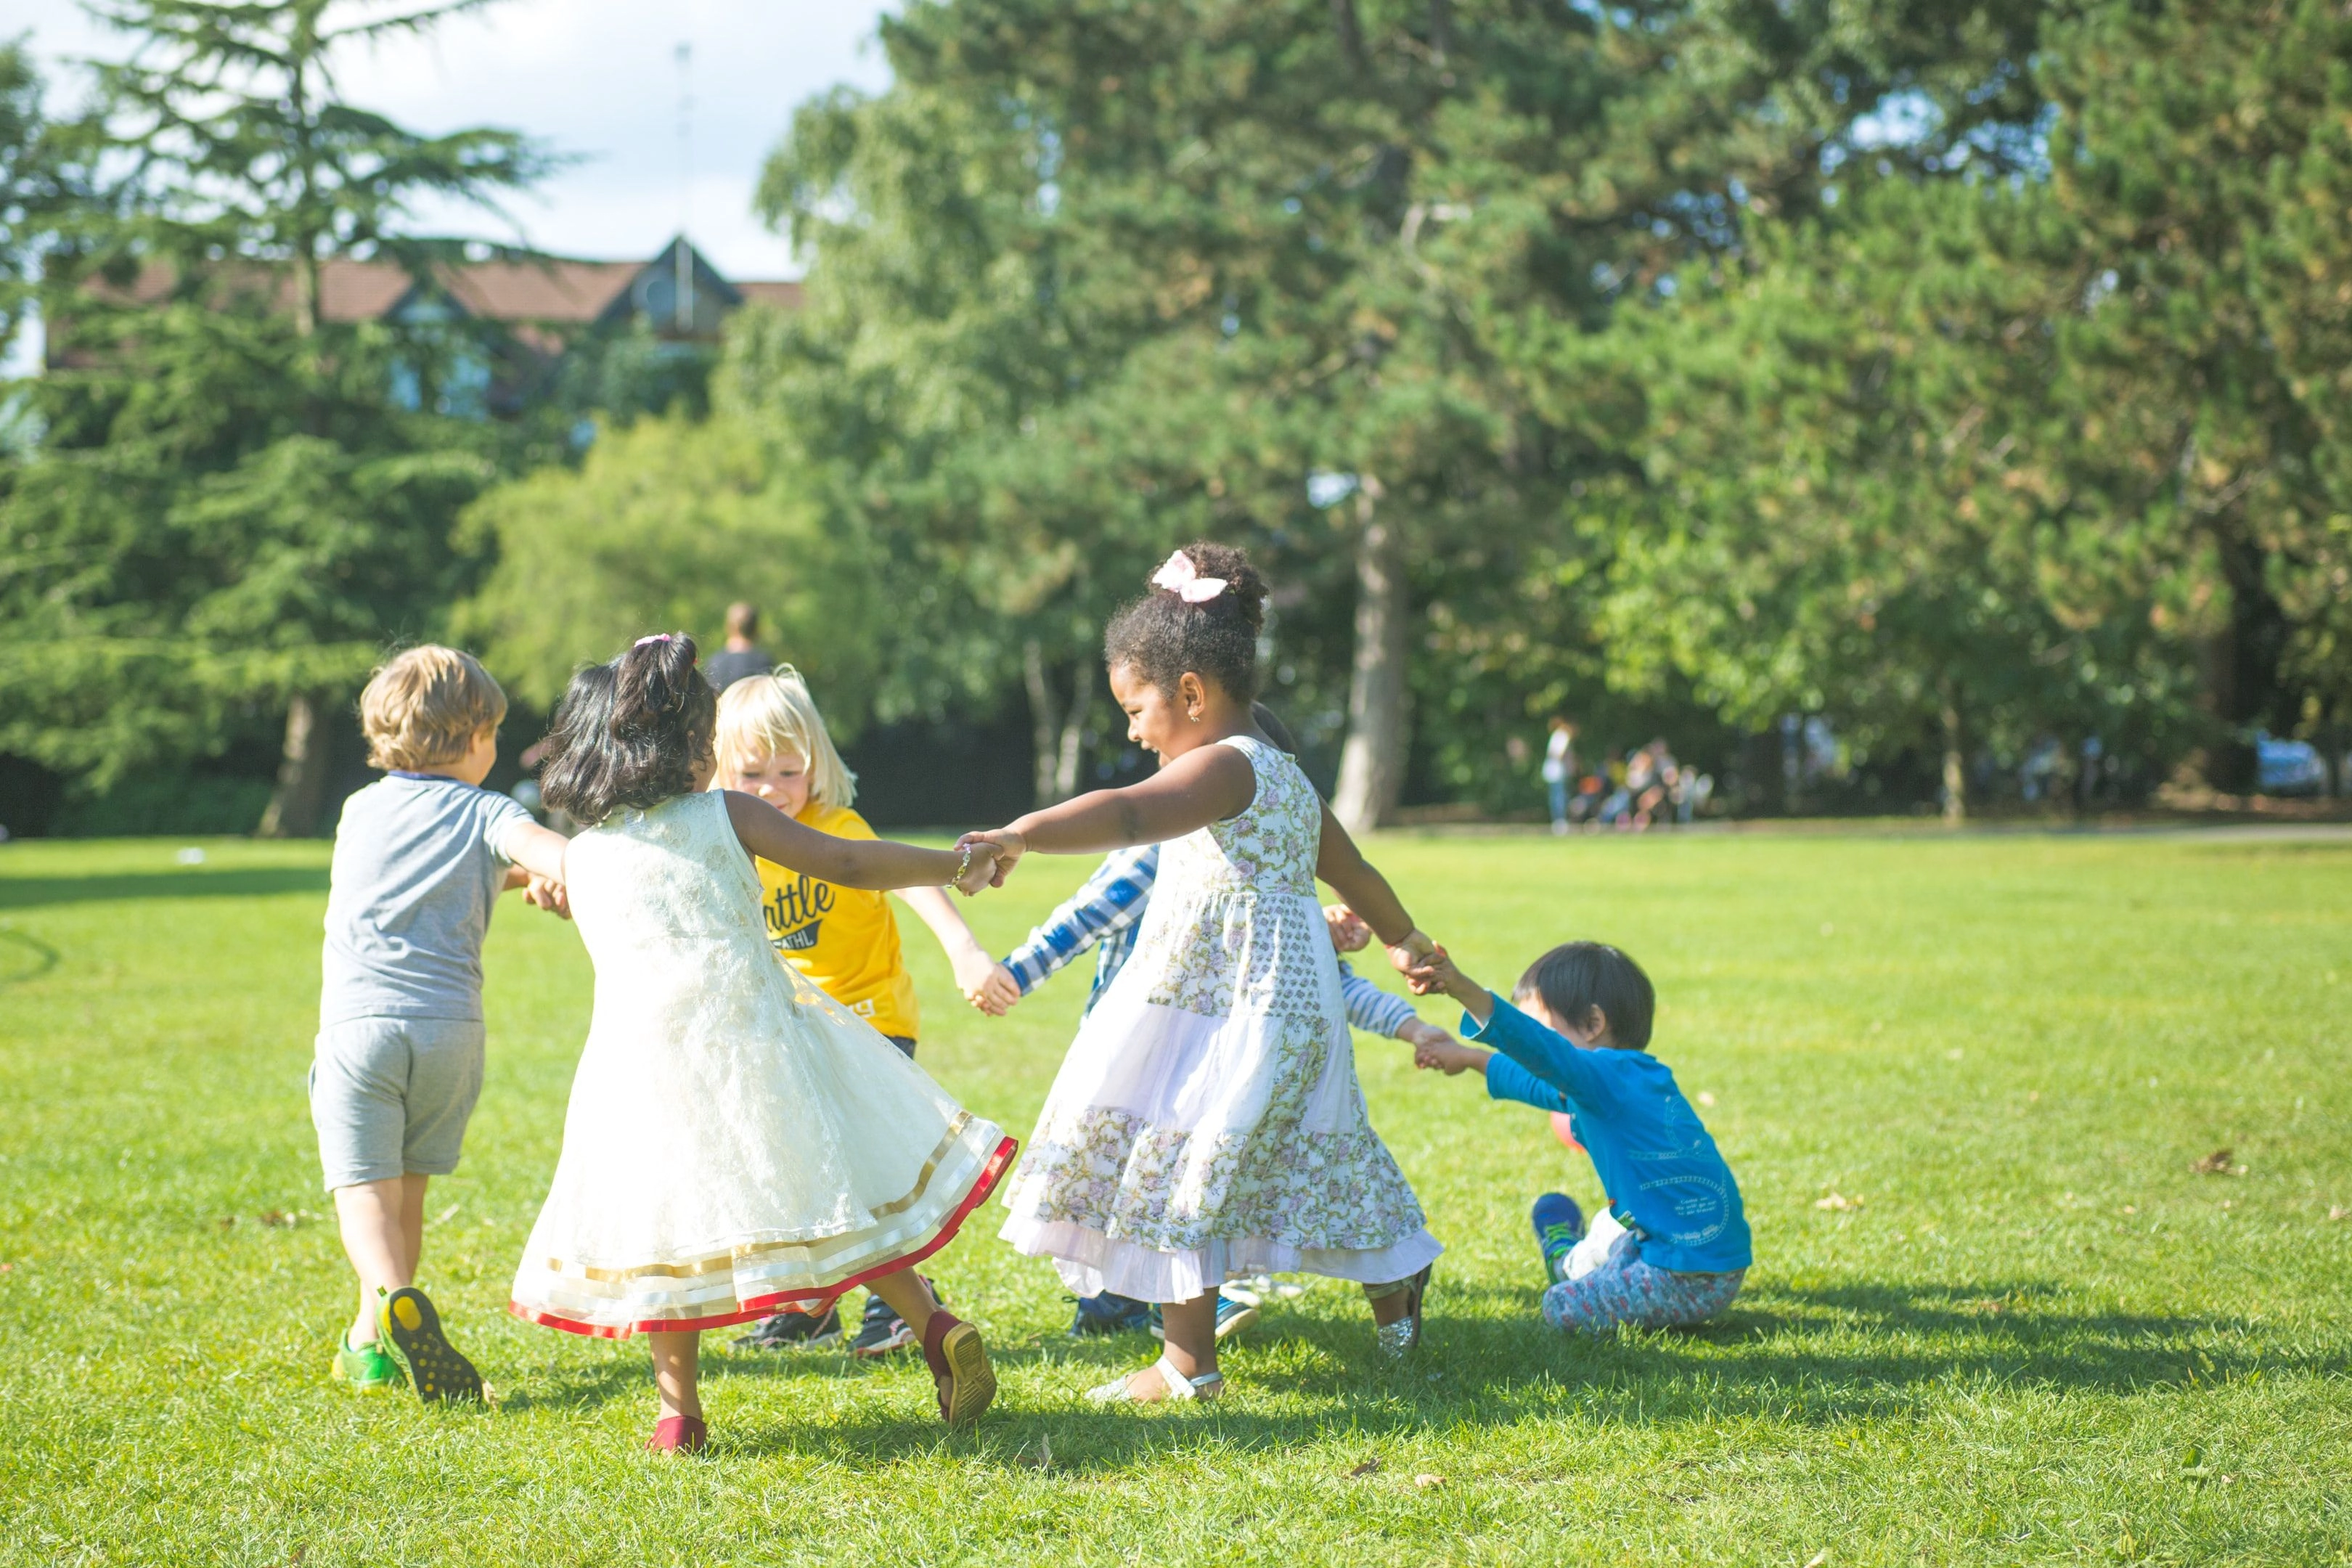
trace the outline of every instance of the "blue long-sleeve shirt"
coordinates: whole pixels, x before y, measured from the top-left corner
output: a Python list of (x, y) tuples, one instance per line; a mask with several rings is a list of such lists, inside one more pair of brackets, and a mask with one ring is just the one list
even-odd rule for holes
[(1717, 1273), (1747, 1268), (1753, 1258), (1740, 1193), (1726, 1162), (1665, 1064), (1642, 1050), (1581, 1047), (1495, 996), (1492, 1012), (1483, 1027), (1465, 1014), (1461, 1034), (1496, 1051), (1486, 1072), (1489, 1096), (1566, 1112), (1604, 1184), (1613, 1214), (1637, 1237), (1643, 1262), (1671, 1271)]
[[(1090, 1011), (1131, 952), (1136, 932), (1156, 879), (1160, 847), (1152, 845), (1111, 852), (1084, 885), (1003, 961), (1024, 995), (1093, 945), (1099, 947), (1096, 975), (1086, 1007)], [(1341, 994), (1349, 1023), (1354, 1027), (1391, 1037), (1418, 1016), (1410, 1003), (1370, 984), (1341, 961)]]

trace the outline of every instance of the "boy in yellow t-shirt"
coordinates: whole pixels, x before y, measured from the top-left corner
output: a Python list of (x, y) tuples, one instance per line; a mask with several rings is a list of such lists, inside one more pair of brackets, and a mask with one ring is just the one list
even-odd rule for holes
[[(835, 999), (865, 1019), (912, 1057), (920, 1023), (912, 982), (904, 963), (897, 921), (885, 893), (837, 887), (762, 859), (757, 862), (767, 932), (778, 953)], [(803, 678), (789, 666), (730, 682), (718, 702), (716, 787), (751, 793), (814, 830), (840, 837), (873, 839), (875, 832), (852, 807), (856, 778), (844, 764)], [(969, 993), (983, 983), (995, 967), (942, 889), (918, 887), (898, 892), (942, 943), (961, 987)], [(770, 1318), (740, 1344), (763, 1347), (836, 1342), (842, 1331), (837, 1311), (830, 1310), (820, 1319), (792, 1311)], [(876, 1357), (913, 1345), (914, 1335), (878, 1297), (870, 1296), (853, 1354)]]

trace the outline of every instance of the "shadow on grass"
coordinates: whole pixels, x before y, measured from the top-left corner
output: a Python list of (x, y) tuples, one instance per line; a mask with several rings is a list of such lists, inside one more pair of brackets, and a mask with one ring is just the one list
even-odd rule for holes
[(329, 884), (329, 870), (323, 866), (202, 870), (194, 869), (76, 877), (0, 877), (0, 909), (19, 909), (92, 901), (261, 897), (295, 893), (325, 893)]
[[(1011, 1390), (975, 1433), (947, 1435), (932, 1421), (905, 1418), (904, 1386), (877, 1389), (874, 1405), (846, 1420), (729, 1428), (724, 1386), (738, 1378), (866, 1376), (845, 1356), (804, 1352), (716, 1355), (706, 1362), (706, 1385), (719, 1403), (716, 1456), (787, 1453), (869, 1465), (951, 1449), (975, 1460), (1034, 1467), (1050, 1448), (1052, 1469), (1074, 1473), (1114, 1470), (1174, 1452), (1275, 1450), (1335, 1440), (1402, 1439), (1465, 1427), (1493, 1432), (1542, 1420), (1643, 1427), (1752, 1418), (1810, 1426), (1915, 1415), (1954, 1390), (2005, 1384), (2069, 1394), (2119, 1394), (2324, 1368), (2329, 1356), (2269, 1351), (2242, 1342), (2241, 1324), (2218, 1319), (2068, 1310), (2063, 1288), (2039, 1279), (1964, 1284), (1872, 1283), (1764, 1287), (1720, 1321), (1688, 1330), (1563, 1337), (1542, 1327), (1530, 1289), (1460, 1287), (1448, 1299), (1472, 1311), (1452, 1316), (1434, 1301), (1424, 1352), (1401, 1368), (1373, 1364), (1368, 1327), (1333, 1319), (1281, 1313), (1224, 1352), (1234, 1396), (1188, 1411), (1093, 1411), (1081, 1403), (1083, 1389), (1148, 1363), (1158, 1348), (1143, 1337), (996, 1347), (992, 1359), (1007, 1374), (1048, 1363), (1068, 1392), (1041, 1405), (1032, 1389)], [(614, 1398), (652, 1403), (649, 1373), (635, 1361), (574, 1370), (529, 1402), (542, 1407), (593, 1407)]]

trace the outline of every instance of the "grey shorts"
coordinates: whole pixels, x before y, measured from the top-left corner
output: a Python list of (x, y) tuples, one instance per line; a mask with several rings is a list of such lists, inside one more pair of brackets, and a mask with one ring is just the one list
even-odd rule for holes
[(458, 1163), (465, 1130), (483, 1084), (485, 1026), (478, 1020), (370, 1017), (331, 1025), (318, 1035), (308, 1089), (327, 1190), (398, 1177), (407, 1173), (446, 1174)]

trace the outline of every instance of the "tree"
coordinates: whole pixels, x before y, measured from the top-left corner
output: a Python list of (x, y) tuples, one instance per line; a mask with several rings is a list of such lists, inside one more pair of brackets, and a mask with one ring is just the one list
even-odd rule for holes
[(2120, 746), (2158, 740), (2181, 724), (2182, 683), (2154, 630), (2145, 585), (2062, 573), (2082, 521), (2062, 470), (2071, 424), (2045, 267), (2068, 249), (2043, 193), (1966, 182), (1853, 179), (1834, 220), (1754, 232), (1747, 261), (1717, 289), (1696, 279), (1683, 307), (1648, 324), (1654, 443), (1643, 485), (1620, 495), (1630, 521), (1618, 535), (1601, 623), (1620, 682), (1639, 689), (1675, 673), (1731, 721), (1759, 729), (1784, 712), (1827, 712), (1861, 752), (1939, 751), (1947, 819), (1965, 816), (1969, 751), (1987, 744), (2013, 757), (2042, 733)]
[[(1040, 0), (913, 5), (883, 30), (897, 85), (871, 101), (842, 94), (803, 111), (770, 172), (766, 205), (814, 255), (810, 315), (776, 373), (788, 388), (831, 377), (826, 394), (786, 393), (787, 419), (839, 461), (844, 493), (934, 519), (976, 604), (1007, 580), (1029, 591), (995, 599), (998, 616), (1075, 630), (1199, 522), (1270, 546), (1289, 588), (1286, 639), (1328, 600), (1347, 605), (1348, 731), (1338, 804), (1360, 826), (1392, 809), (1405, 768), (1417, 579), (1517, 578), (1523, 555), (1562, 542), (1556, 521), (1575, 484), (1635, 466), (1639, 391), (1594, 342), (1622, 303), (1645, 300), (1681, 262), (1734, 246), (1745, 210), (1812, 211), (1825, 153), (1853, 121), (1899, 88), (1944, 107), (1955, 139), (2006, 122), (2034, 7), (1902, 5), (1863, 41), (1830, 10), (1655, 5), (1601, 9), (1526, 3), (1050, 4)], [(1098, 559), (1114, 591), (1078, 587)]]
[(465, 515), (467, 543), (497, 563), (454, 623), (525, 703), (551, 711), (580, 663), (607, 658), (649, 631), (683, 628), (711, 638), (731, 600), (749, 599), (761, 606), (769, 645), (810, 677), (838, 728), (852, 733), (871, 702), (877, 676), (876, 647), (887, 616), (859, 542), (827, 531), (801, 476), (749, 423), (722, 410), (705, 422), (654, 416), (599, 435), (580, 468), (546, 467), (488, 492)]
[(2054, 26), (2043, 75), (2058, 114), (2052, 134), (2051, 195), (2076, 241), (2052, 279), (2087, 307), (2069, 319), (2063, 347), (2077, 427), (2065, 455), (2065, 478), (2099, 545), (2076, 568), (2094, 574), (2126, 568), (2149, 581), (2167, 629), (2194, 648), (2209, 727), (2200, 772), (2221, 788), (2251, 788), (2252, 728), (2341, 739), (2352, 707), (2352, 16), (2317, 0), (2175, 0), (2173, 4), (2089, 5)]
[(488, 202), (538, 177), (548, 160), (519, 135), (483, 129), (425, 137), (337, 98), (332, 66), (339, 52), (393, 33), (421, 31), (471, 3), (345, 21), (353, 0), (113, 0), (94, 14), (136, 41), (127, 62), (96, 66), (92, 107), (48, 132), (48, 153), (72, 177), (72, 199), (51, 204), (37, 228), (52, 369), (26, 389), (43, 426), (42, 446), (0, 478), (0, 688), (10, 715), (0, 743), (104, 784), (138, 763), (216, 749), (235, 712), (274, 705), (284, 715), (281, 775), (263, 830), (309, 832), (322, 784), (324, 707), (362, 676), (387, 639), (425, 632), (467, 573), (449, 537), (457, 510), (497, 472), (505, 438), (495, 430), (403, 409), (391, 395), (396, 360), (432, 374), (453, 344), (386, 328), (328, 322), (321, 307), (321, 268), (335, 256), (390, 257), (421, 274), (457, 248), (408, 232), (414, 204), (428, 195)]

